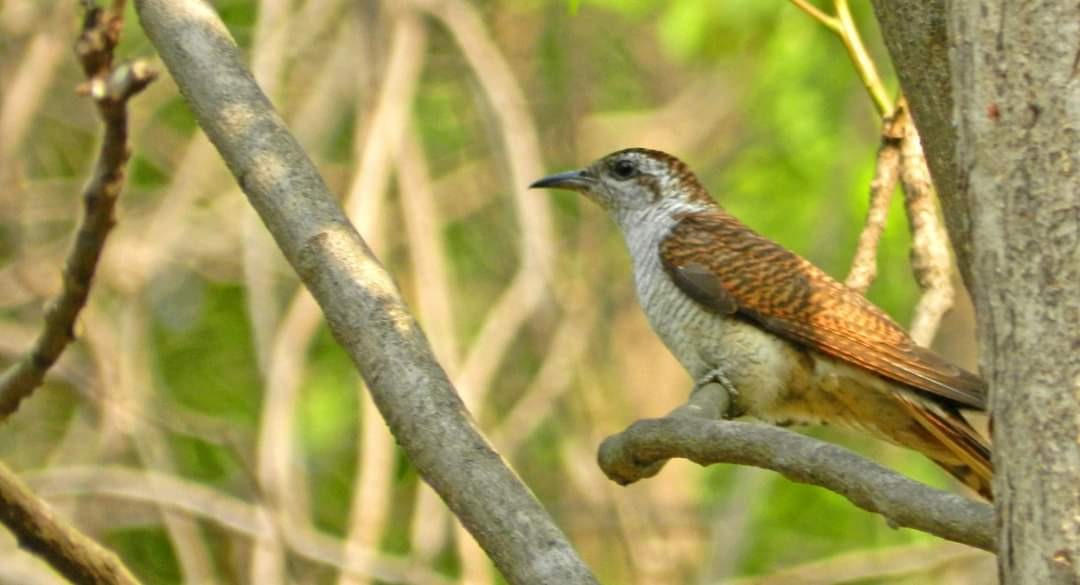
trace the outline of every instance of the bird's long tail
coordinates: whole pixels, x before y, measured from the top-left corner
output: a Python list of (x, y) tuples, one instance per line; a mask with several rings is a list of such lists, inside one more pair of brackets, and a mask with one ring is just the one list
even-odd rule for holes
[(956, 458), (952, 461), (946, 461), (930, 456), (932, 460), (962, 483), (972, 489), (985, 499), (992, 501), (992, 480), (993, 472), (990, 443), (955, 409), (945, 406), (930, 408), (906, 399), (903, 401), (914, 418)]

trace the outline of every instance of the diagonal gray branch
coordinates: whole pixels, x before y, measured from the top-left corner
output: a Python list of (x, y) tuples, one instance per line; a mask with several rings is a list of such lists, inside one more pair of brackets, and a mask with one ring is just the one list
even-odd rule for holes
[(424, 479), (434, 487), (511, 583), (596, 583), (594, 578), (554, 522), (477, 429), (399, 294), (396, 286), (345, 216), (315, 168), (254, 81), (230, 35), (211, 7), (201, 0), (139, 0), (135, 3), (144, 28), (198, 119), (291, 264), (322, 307), (334, 335), (358, 367), (393, 434)]
[(726, 463), (754, 466), (775, 471), (793, 481), (819, 486), (841, 495), (862, 509), (883, 515), (892, 525), (912, 528), (989, 551), (997, 549), (993, 510), (988, 504), (932, 488), (903, 476), (841, 447), (774, 426), (714, 419), (727, 410), (727, 394), (718, 384), (708, 384), (696, 390), (689, 403), (663, 418), (641, 420), (603, 442), (598, 457), (601, 468), (613, 480), (624, 485), (656, 474), (668, 459), (678, 457), (703, 465)]

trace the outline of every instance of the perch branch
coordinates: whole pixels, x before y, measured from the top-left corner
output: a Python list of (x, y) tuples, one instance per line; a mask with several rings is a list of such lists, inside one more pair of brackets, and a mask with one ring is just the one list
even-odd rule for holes
[(393, 434), (423, 478), (429, 482), (479, 542), (510, 583), (593, 583), (597, 582), (551, 518), (479, 432), (401, 298), (395, 284), (346, 217), (311, 162), (254, 81), (236, 45), (211, 7), (201, 0), (137, 0), (136, 7), (149, 38), (160, 53), (202, 127), (221, 154), (287, 258), (325, 312), (330, 329), (357, 366)]
[(124, 182), (124, 167), (129, 155), (127, 140), (127, 101), (151, 83), (156, 75), (143, 61), (113, 67), (113, 51), (118, 41), (122, 20), (121, 15), (108, 12), (98, 7), (91, 7), (87, 13), (82, 32), (76, 44), (76, 53), (88, 79), (82, 88), (94, 101), (105, 127), (104, 139), (91, 178), (83, 190), (84, 216), (64, 264), (61, 293), (45, 309), (43, 330), (28, 353), (0, 376), (0, 423), (16, 411), (21, 402), (41, 384), (46, 373), (74, 337), (74, 324), (87, 299), (91, 283), (108, 234), (114, 224), (113, 209)]
[(702, 465), (725, 463), (755, 466), (776, 471), (793, 481), (820, 486), (843, 496), (860, 508), (884, 516), (891, 525), (916, 529), (991, 552), (997, 548), (993, 509), (987, 504), (935, 489), (905, 477), (843, 448), (774, 426), (715, 419), (727, 409), (727, 393), (717, 384), (708, 384), (697, 390), (688, 403), (665, 418), (640, 420), (621, 433), (609, 437), (601, 444), (598, 457), (600, 465), (609, 478), (624, 485), (656, 474), (668, 459), (678, 456)]

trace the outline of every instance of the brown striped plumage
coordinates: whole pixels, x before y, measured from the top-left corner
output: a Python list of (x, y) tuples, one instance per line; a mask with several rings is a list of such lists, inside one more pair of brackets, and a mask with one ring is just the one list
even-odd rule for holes
[[(769, 331), (873, 371), (885, 377), (951, 400), (962, 406), (985, 409), (986, 383), (976, 376), (947, 362), (934, 353), (917, 345), (900, 326), (863, 296), (838, 282), (806, 260), (754, 232), (718, 207), (712, 212), (686, 214), (659, 247), (663, 265), (674, 280), (687, 294), (706, 305), (721, 304), (732, 308), (729, 312), (756, 322)], [(689, 266), (705, 270), (687, 270)]]
[(802, 258), (754, 232), (719, 207), (684, 163), (664, 152), (630, 148), (605, 157), (584, 170), (545, 178), (533, 186), (577, 189), (607, 209), (621, 229), (633, 258), (639, 301), (654, 328), (699, 384), (720, 374), (734, 386), (738, 410), (774, 422), (833, 423), (858, 428), (922, 452), (984, 496), (990, 497), (990, 450), (985, 440), (959, 415), (959, 408), (986, 409), (986, 385), (981, 379), (915, 344), (904, 330), (877, 307)]

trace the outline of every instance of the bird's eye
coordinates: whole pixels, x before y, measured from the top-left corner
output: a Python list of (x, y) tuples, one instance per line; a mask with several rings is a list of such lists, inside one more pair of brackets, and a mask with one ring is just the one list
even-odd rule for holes
[(615, 178), (622, 180), (629, 179), (637, 174), (637, 170), (636, 165), (631, 161), (626, 159), (622, 159), (617, 161), (612, 165), (611, 170)]

